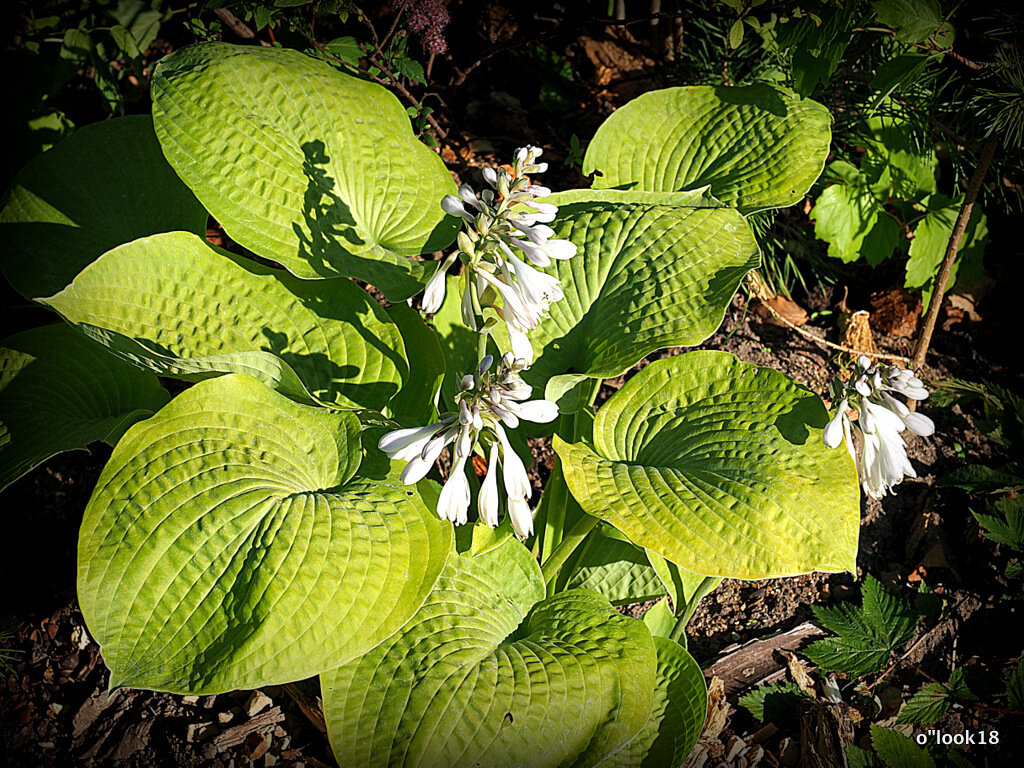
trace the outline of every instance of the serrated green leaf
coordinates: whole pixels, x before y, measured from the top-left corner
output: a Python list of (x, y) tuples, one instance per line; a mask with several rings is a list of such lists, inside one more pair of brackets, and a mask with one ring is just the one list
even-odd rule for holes
[(155, 413), (170, 398), (156, 377), (120, 361), (64, 323), (24, 331), (0, 342), (0, 490), (48, 458), (63, 451), (83, 449), (97, 440), (114, 444), (130, 425)]
[(111, 9), (111, 13), (118, 21), (122, 25), (128, 29), (133, 37), (140, 52), (145, 52), (157, 37), (161, 24), (164, 19), (164, 13), (152, 7), (153, 3), (148, 3), (143, 0), (119, 0), (115, 7)]
[(517, 540), (477, 557), (454, 555), (425, 604), (402, 630), (362, 657), (321, 676), (328, 731), (338, 764), (359, 766), (418, 765), (423, 768), (485, 765), (518, 766), (558, 766), (572, 763), (593, 764), (628, 741), (649, 720), (657, 665), (656, 645), (641, 622), (621, 616), (595, 593), (576, 590), (544, 600), (544, 586), (537, 562)]
[(926, 750), (914, 743), (912, 739), (896, 731), (873, 724), (870, 728), (872, 744), (878, 756), (888, 768), (935, 768), (935, 762)]
[(707, 692), (703, 674), (697, 664), (682, 646), (670, 639), (655, 636), (658, 658), (657, 675), (650, 717), (644, 727), (626, 744), (596, 764), (596, 768), (660, 768), (664, 766), (680, 766), (695, 744), (703, 726), (707, 707)]
[(393, 62), (395, 73), (421, 84), (426, 84), (426, 78), (423, 67), (419, 62), (407, 57), (400, 57)]
[[(953, 200), (938, 193), (926, 199), (924, 203), (928, 211), (914, 231), (914, 238), (910, 245), (905, 283), (906, 287), (917, 288), (928, 285), (934, 278), (945, 255), (946, 249), (961, 207), (962, 195)], [(987, 219), (980, 206), (975, 204), (960, 244), (958, 255), (951, 272), (948, 286), (952, 287), (965, 262), (981, 262), (988, 236)]]
[(863, 749), (851, 743), (846, 748), (846, 755), (849, 768), (882, 768), (881, 764), (878, 760), (874, 752), (868, 749)]
[(111, 687), (129, 686), (185, 693), (210, 693), (298, 680), (357, 658), (403, 625), (422, 604), (446, 562), (452, 545), (452, 528), (425, 504), (416, 489), (376, 470), (386, 459), (360, 464), (359, 421), (353, 414), (295, 404), (249, 376), (234, 374), (202, 382), (181, 394), (152, 418), (130, 429), (116, 446), (86, 509), (79, 540), (78, 596), (86, 622), (111, 672)]
[(442, 195), (455, 192), (455, 185), (439, 156), (416, 140), (408, 116), (395, 96), (381, 86), (348, 75), (293, 50), (203, 43), (179, 50), (159, 62), (152, 81), (155, 129), (168, 160), (235, 241), (303, 278), (353, 276), (378, 287), (390, 300), (404, 299), (420, 290), (432, 265), (407, 257), (442, 249), (454, 240), (459, 221), (440, 210)]
[(332, 40), (325, 45), (325, 48), (347, 63), (354, 65), (359, 64), (359, 59), (363, 56), (363, 52), (358, 40), (350, 35)]
[(905, 84), (913, 82), (924, 69), (929, 59), (928, 56), (916, 54), (907, 54), (896, 56), (887, 60), (881, 64), (869, 84), (870, 89), (877, 91), (876, 103), (887, 97), (895, 91), (899, 91)]
[(843, 672), (857, 678), (880, 671), (888, 661), (892, 653), (909, 641), (916, 628), (918, 615), (909, 601), (890, 591), (868, 574), (862, 586), (862, 607), (856, 607), (843, 602), (833, 607), (812, 606), (812, 610), (822, 627), (834, 633), (836, 637), (815, 641), (803, 652), (806, 657), (827, 671)]
[(155, 233), (183, 230), (201, 235), (206, 231), (207, 213), (163, 158), (149, 116), (130, 116), (96, 123), (77, 131), (48, 152), (33, 159), (16, 177), (0, 216), (0, 232), (5, 244), (0, 259), (5, 278), (23, 295), (33, 299), (51, 295), (65, 287), (85, 267), (108, 250), (122, 244)]
[(899, 712), (897, 723), (902, 724), (922, 724), (929, 725), (935, 723), (951, 710), (953, 704), (953, 700), (947, 688), (939, 683), (929, 683), (904, 703)]
[(957, 487), (972, 493), (999, 493), (1024, 489), (1024, 478), (1017, 472), (980, 465), (971, 465), (955, 469), (938, 481), (939, 486), (952, 487)]
[(809, 695), (793, 682), (787, 680), (772, 684), (758, 686), (739, 698), (738, 703), (745, 708), (761, 723), (771, 722), (781, 727), (788, 727), (799, 722), (800, 699), (812, 699)]
[(582, 552), (575, 562), (566, 585), (566, 589), (589, 589), (600, 593), (614, 605), (625, 605), (653, 599), (666, 594), (666, 590), (641, 549), (626, 541), (603, 535), (596, 529), (588, 538), (582, 548)]
[(600, 126), (584, 155), (583, 174), (598, 173), (593, 187), (659, 191), (682, 191), (710, 184), (714, 197), (747, 213), (767, 208), (787, 206), (798, 202), (821, 173), (829, 148), (831, 115), (821, 105), (774, 86), (758, 85), (741, 87), (711, 86), (676, 87), (646, 93), (620, 108)]
[(110, 29), (110, 33), (115, 43), (126, 56), (132, 59), (136, 58), (141, 55), (136, 42), (134, 38), (126, 28), (120, 25), (115, 25)]
[(854, 467), (847, 453), (825, 449), (820, 433), (829, 418), (819, 398), (778, 372), (742, 363), (727, 352), (697, 351), (649, 363), (600, 408), (594, 424), (594, 447), (567, 443), (556, 435), (553, 446), (563, 462), (568, 487), (585, 511), (611, 523), (637, 544), (658, 553), (693, 573), (751, 579), (815, 571), (853, 570), (859, 529), (859, 493)]
[(386, 312), (365, 292), (349, 280), (304, 281), (211, 246), (195, 234), (172, 232), (139, 239), (109, 251), (82, 271), (66, 289), (41, 301), (129, 360), (162, 374), (192, 379), (233, 372), (248, 373), (295, 399), (352, 408), (381, 409), (397, 392), (409, 375), (402, 337)]
[(1024, 551), (1024, 497), (1004, 497), (997, 500), (990, 506), (990, 514), (984, 514), (977, 512), (972, 512), (973, 516), (983, 528), (986, 538), (999, 543), (1004, 544), (1019, 552)]
[(862, 160), (862, 166), (868, 178), (872, 180), (871, 188), (874, 194), (883, 200), (893, 198), (903, 200), (918, 201), (935, 192), (938, 159), (931, 145), (920, 146), (914, 136), (912, 126), (904, 121), (880, 117), (873, 117), (867, 121), (868, 135), (863, 136), (867, 151)]
[(866, 187), (849, 185), (844, 183), (827, 186), (818, 198), (810, 214), (815, 221), (815, 236), (829, 243), (828, 256), (847, 262), (852, 262), (863, 256), (874, 266), (892, 254), (898, 242), (899, 228), (895, 220), (885, 212), (877, 200)]
[(271, 20), (271, 9), (265, 6), (259, 6), (255, 8), (254, 15), (254, 19), (256, 30), (259, 31), (267, 27)]
[(551, 306), (550, 315), (529, 335), (537, 357), (525, 378), (534, 385), (542, 385), (549, 377), (570, 372), (600, 379), (619, 375), (649, 353), (663, 347), (700, 344), (719, 327), (729, 302), (745, 274), (759, 264), (759, 250), (746, 222), (736, 211), (724, 208), (686, 207), (631, 202), (637, 193), (610, 191), (567, 192), (551, 197), (560, 206), (556, 234), (577, 244), (578, 252), (572, 259), (556, 261), (550, 271), (560, 279), (565, 298)]
[(896, 38), (902, 42), (914, 44), (926, 41), (938, 32), (943, 22), (942, 13), (936, 0), (877, 0), (871, 3), (879, 22), (892, 28), (896, 34)]

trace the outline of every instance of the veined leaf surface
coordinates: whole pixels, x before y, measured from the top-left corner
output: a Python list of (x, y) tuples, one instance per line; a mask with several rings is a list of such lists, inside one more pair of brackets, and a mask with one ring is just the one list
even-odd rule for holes
[(697, 663), (684, 648), (674, 641), (656, 635), (657, 661), (656, 681), (650, 716), (643, 729), (628, 742), (597, 764), (596, 768), (662, 768), (681, 765), (697, 741), (705, 720), (707, 705), (707, 690), (703, 674)]
[(170, 398), (155, 376), (122, 362), (69, 326), (60, 323), (21, 332), (0, 342), (0, 490), (48, 458), (64, 451), (83, 449), (96, 440), (114, 444), (130, 425), (155, 413)]
[(599, 378), (616, 377), (650, 352), (664, 347), (698, 345), (718, 329), (728, 304), (744, 275), (759, 264), (759, 249), (743, 217), (733, 209), (653, 204), (634, 200), (647, 197), (629, 192), (581, 190), (554, 195), (551, 199), (559, 205), (556, 236), (571, 240), (579, 248), (574, 258), (555, 262), (550, 270), (559, 279), (566, 298), (551, 305), (550, 313), (530, 335), (537, 359), (526, 377), (533, 383), (542, 383), (550, 377), (571, 372)]
[(193, 378), (233, 372), (247, 373), (294, 398), (350, 408), (382, 408), (409, 377), (403, 342), (397, 326), (374, 299), (352, 282), (344, 279), (305, 281), (213, 247), (194, 234), (173, 232), (140, 239), (109, 251), (84, 270), (65, 290), (42, 301), (129, 360), (165, 375)]
[(553, 447), (562, 459), (567, 486), (585, 511), (609, 522), (635, 542), (698, 574), (751, 579), (817, 571), (854, 570), (859, 528), (859, 492), (855, 469), (846, 451), (825, 449), (820, 436), (829, 416), (817, 396), (775, 371), (743, 363), (725, 352), (696, 351), (650, 363), (600, 408), (595, 421), (593, 448), (555, 438)]
[(21, 294), (32, 299), (51, 295), (65, 287), (85, 267), (109, 249), (147, 235), (181, 229), (202, 235), (206, 230), (207, 212), (164, 159), (149, 116), (130, 116), (101, 122), (79, 129), (55, 147), (30, 161), (16, 178), (0, 213), (0, 235), (4, 243), (1, 263), (4, 275)]
[(831, 117), (827, 109), (812, 100), (800, 98), (787, 89), (761, 84), (741, 87), (719, 86), (693, 86), (669, 88), (645, 93), (618, 109), (600, 126), (588, 148), (583, 162), (583, 174), (597, 173), (594, 187), (657, 192), (688, 191), (708, 184), (713, 197), (746, 213), (767, 208), (789, 206), (799, 201), (822, 172), (831, 140)]
[(298, 680), (345, 663), (397, 631), (420, 607), (447, 561), (452, 543), (452, 525), (438, 519), (416, 490), (369, 467), (382, 461), (360, 463), (359, 424), (356, 415), (297, 404), (248, 376), (236, 374), (203, 381), (181, 394), (152, 418), (130, 429), (116, 447), (87, 506), (80, 534), (78, 590), (84, 618), (111, 671), (111, 685), (205, 694)]
[(367, 767), (411, 764), (425, 768), (486, 765), (544, 767), (593, 765), (625, 744), (643, 728), (651, 716), (657, 657), (655, 644), (643, 623), (618, 614), (603, 598), (589, 591), (573, 590), (544, 600), (544, 585), (535, 560), (518, 541), (511, 540), (484, 555), (454, 555), (422, 609), (401, 631), (361, 658), (321, 676), (329, 737), (340, 765)]
[(392, 300), (404, 299), (419, 291), (432, 266), (407, 257), (443, 249), (455, 239), (457, 220), (442, 213), (439, 200), (456, 188), (440, 157), (416, 139), (408, 116), (396, 97), (381, 86), (343, 74), (295, 50), (203, 43), (179, 50), (159, 62), (152, 81), (155, 129), (167, 159), (235, 241), (303, 278), (353, 276), (377, 286)]

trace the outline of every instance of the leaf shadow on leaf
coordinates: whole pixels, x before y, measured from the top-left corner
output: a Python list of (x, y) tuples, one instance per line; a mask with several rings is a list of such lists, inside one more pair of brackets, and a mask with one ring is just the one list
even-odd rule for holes
[(774, 423), (780, 434), (789, 442), (795, 445), (805, 445), (810, 434), (808, 427), (816, 429), (823, 429), (828, 421), (828, 415), (818, 397), (808, 392), (807, 396), (797, 401), (790, 410), (778, 416)]
[[(350, 208), (337, 193), (336, 180), (325, 170), (332, 161), (322, 140), (305, 142), (301, 147), (304, 155), (303, 172), (307, 179), (307, 188), (304, 197), (302, 215), (305, 227), (293, 220), (292, 228), (299, 242), (297, 257), (306, 261), (317, 274), (335, 279), (340, 274), (349, 275), (382, 288), (391, 297), (403, 298), (421, 291), (422, 283), (417, 279), (423, 263), (408, 259), (408, 269), (381, 259), (382, 247), (368, 243), (360, 233), (357, 222)], [(429, 252), (450, 242), (451, 223), (448, 217), (435, 225), (423, 250)]]
[(779, 117), (786, 117), (788, 113), (788, 108), (785, 102), (774, 88), (764, 85), (756, 84), (744, 87), (728, 86), (718, 86), (714, 88), (715, 97), (723, 103), (745, 106), (757, 106)]

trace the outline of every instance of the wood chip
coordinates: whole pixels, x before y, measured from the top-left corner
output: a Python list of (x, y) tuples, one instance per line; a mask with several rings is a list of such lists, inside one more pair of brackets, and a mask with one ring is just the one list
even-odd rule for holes
[(242, 744), (248, 735), (259, 732), (272, 732), (275, 725), (285, 720), (285, 716), (280, 707), (275, 707), (257, 715), (247, 722), (224, 730), (213, 739), (213, 743), (219, 751), (230, 747)]
[(250, 717), (255, 715), (272, 705), (272, 700), (260, 691), (256, 690), (251, 693), (244, 706), (244, 710)]

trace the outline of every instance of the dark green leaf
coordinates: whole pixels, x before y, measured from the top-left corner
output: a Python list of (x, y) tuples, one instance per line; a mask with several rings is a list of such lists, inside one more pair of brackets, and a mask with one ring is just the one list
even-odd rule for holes
[(732, 49), (738, 48), (742, 42), (744, 34), (744, 26), (741, 20), (736, 20), (729, 29), (729, 43)]
[(852, 744), (846, 747), (846, 755), (848, 764), (848, 768), (882, 768), (875, 754), (871, 750), (863, 749)]
[(257, 30), (261, 30), (269, 25), (271, 18), (271, 9), (265, 6), (258, 6), (255, 10), (255, 25)]
[(878, 755), (888, 768), (936, 768), (935, 763), (927, 751), (915, 744), (912, 739), (896, 731), (875, 725), (871, 725), (872, 744)]
[(869, 85), (872, 89), (878, 92), (876, 99), (881, 100), (898, 90), (904, 85), (914, 80), (924, 68), (929, 58), (928, 56), (916, 54), (899, 55), (882, 63)]
[(64, 451), (87, 448), (92, 442), (103, 441), (113, 445), (133, 423), (149, 417), (170, 399), (154, 374), (138, 370), (114, 357), (74, 329), (60, 323), (21, 332), (0, 342), (0, 490), (51, 456)]
[(892, 652), (903, 646), (913, 634), (917, 623), (918, 615), (908, 601), (888, 590), (869, 574), (862, 585), (862, 607), (857, 607), (844, 603), (831, 607), (812, 606), (815, 615), (822, 627), (832, 632), (837, 636), (812, 643), (803, 653), (812, 661), (827, 671), (845, 672), (856, 678), (880, 671), (888, 661)]
[(951, 710), (953, 703), (953, 699), (946, 687), (939, 683), (928, 683), (917, 693), (904, 703), (899, 712), (897, 723), (904, 724), (919, 724), (928, 725), (933, 724)]
[(1024, 478), (1018, 473), (980, 465), (972, 465), (959, 468), (949, 473), (946, 477), (939, 480), (939, 486), (956, 487), (972, 493), (993, 493), (1009, 491), (1024, 488)]
[(418, 62), (410, 58), (403, 57), (395, 60), (394, 65), (396, 73), (420, 84), (426, 84), (426, 77), (422, 65)]
[(937, 33), (942, 25), (943, 19), (938, 2), (934, 0), (876, 0), (872, 4), (879, 22), (894, 29), (897, 39), (906, 43), (922, 43)]
[(984, 530), (987, 538), (998, 543), (1004, 544), (1018, 551), (1024, 551), (1024, 497), (1019, 496), (1012, 498), (1006, 497), (998, 499), (990, 508), (991, 514), (984, 514), (977, 512), (972, 513)]
[(334, 39), (326, 44), (325, 48), (345, 62), (354, 66), (359, 64), (359, 59), (363, 56), (363, 51), (357, 39), (350, 36), (345, 36)]
[(801, 698), (810, 699), (810, 696), (792, 681), (783, 681), (778, 683), (760, 686), (740, 697), (738, 703), (749, 711), (761, 723), (771, 722), (781, 727), (789, 727), (797, 723)]

